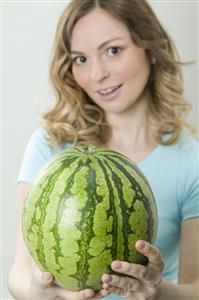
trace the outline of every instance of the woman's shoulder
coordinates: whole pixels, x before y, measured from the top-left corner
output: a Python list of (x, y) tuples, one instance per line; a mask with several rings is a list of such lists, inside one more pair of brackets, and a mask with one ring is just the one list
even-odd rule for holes
[(189, 135), (182, 131), (176, 141), (172, 144), (168, 145), (161, 145), (158, 147), (158, 151), (155, 153), (157, 154), (154, 160), (153, 160), (155, 165), (156, 164), (159, 169), (160, 165), (170, 170), (175, 170), (182, 173), (187, 172), (185, 173), (190, 172), (191, 169), (199, 169), (199, 144), (196, 138), (193, 137)]
[(54, 145), (52, 144), (49, 136), (47, 130), (43, 127), (39, 126), (41, 127), (36, 128), (30, 137), (28, 144), (35, 146), (37, 146), (38, 149), (42, 149), (45, 151), (49, 152), (51, 155), (56, 154), (64, 149), (71, 147), (71, 143), (67, 141), (61, 144)]
[(39, 126), (39, 127), (36, 128), (31, 135), (31, 136), (32, 139), (41, 140), (39, 141), (43, 140), (43, 141), (47, 139), (48, 138), (48, 134), (44, 127)]
[(176, 168), (178, 174), (178, 178), (181, 183), (181, 189), (184, 189), (186, 186), (188, 191), (189, 190), (191, 185), (196, 184), (197, 181), (197, 187), (199, 183), (198, 181), (199, 179), (199, 144), (197, 140), (193, 137), (183, 132), (182, 132), (179, 137), (178, 139), (173, 146), (174, 156), (174, 158), (172, 162), (174, 167)]
[(181, 216), (182, 220), (190, 219), (190, 218), (199, 216), (198, 198), (199, 192), (199, 145), (198, 140), (184, 133), (182, 133), (177, 142), (176, 145), (178, 155), (177, 159), (178, 165), (178, 193), (177, 191), (179, 207), (181, 207)]
[(199, 157), (199, 143), (196, 138), (193, 137), (189, 135), (184, 132), (181, 132), (178, 139), (174, 145), (174, 148), (179, 156), (183, 158), (185, 158), (189, 160), (198, 159)]
[(184, 132), (180, 132), (179, 136), (176, 141), (172, 144), (168, 146), (163, 146), (163, 149), (168, 152), (172, 153), (177, 156), (176, 157), (187, 160), (194, 158), (192, 157), (197, 157), (199, 154), (199, 144), (196, 138), (193, 137)]
[(58, 153), (65, 149), (70, 147), (70, 143), (64, 143), (55, 147), (51, 145), (49, 137), (47, 131), (42, 127), (38, 127), (31, 135), (27, 144), (24, 154), (19, 174), (17, 182), (18, 181), (24, 181), (31, 182), (35, 176), (44, 164), (48, 162), (52, 157), (53, 156)]

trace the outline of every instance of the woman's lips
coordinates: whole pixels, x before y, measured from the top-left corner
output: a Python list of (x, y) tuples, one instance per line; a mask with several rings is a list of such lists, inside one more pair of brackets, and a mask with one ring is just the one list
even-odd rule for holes
[(100, 96), (102, 99), (106, 100), (110, 100), (116, 97), (120, 94), (121, 90), (121, 88), (123, 84), (121, 84), (119, 85), (114, 87), (110, 87), (105, 89), (98, 90), (98, 92), (97, 92)]

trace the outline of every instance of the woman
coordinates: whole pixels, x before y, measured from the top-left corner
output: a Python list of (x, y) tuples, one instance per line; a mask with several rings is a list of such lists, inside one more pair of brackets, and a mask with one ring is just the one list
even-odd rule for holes
[[(51, 78), (56, 94), (56, 102), (51, 110), (43, 116), (43, 128), (36, 131), (31, 138), (26, 150), (18, 180), (19, 201), (18, 208), (18, 235), (16, 255), (9, 279), (10, 290), (16, 299), (93, 299), (105, 296), (109, 299), (122, 299), (120, 295), (130, 299), (197, 299), (199, 288), (199, 246), (197, 230), (199, 223), (199, 209), (198, 205), (199, 193), (198, 162), (199, 154), (198, 143), (186, 133), (191, 131), (191, 127), (184, 119), (189, 110), (189, 106), (183, 98), (183, 89), (181, 75), (181, 65), (178, 61), (174, 45), (149, 6), (144, 0), (75, 0), (70, 3), (61, 16), (57, 29), (51, 67)], [(22, 237), (21, 228), (21, 210), (27, 189), (40, 168), (52, 155), (76, 143), (97, 144), (116, 150), (136, 162), (148, 178), (156, 198), (159, 218), (159, 227), (155, 247), (144, 241), (136, 241), (136, 249), (148, 257), (148, 265), (144, 266), (118, 261), (112, 262), (112, 269), (125, 276), (106, 274), (102, 276), (103, 288), (96, 294), (90, 289), (78, 292), (67, 291), (55, 284), (50, 273), (43, 273), (36, 267), (27, 250)]]

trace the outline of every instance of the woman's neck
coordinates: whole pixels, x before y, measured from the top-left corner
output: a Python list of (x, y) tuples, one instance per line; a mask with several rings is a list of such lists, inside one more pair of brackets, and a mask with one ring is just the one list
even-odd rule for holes
[(111, 114), (107, 115), (107, 120), (110, 125), (111, 123), (111, 137), (106, 144), (107, 147), (122, 153), (130, 158), (136, 162), (143, 160), (146, 156), (156, 148), (157, 144), (154, 138), (153, 131), (152, 127), (148, 119), (148, 114), (146, 108), (141, 110), (132, 112), (128, 112), (121, 114)]

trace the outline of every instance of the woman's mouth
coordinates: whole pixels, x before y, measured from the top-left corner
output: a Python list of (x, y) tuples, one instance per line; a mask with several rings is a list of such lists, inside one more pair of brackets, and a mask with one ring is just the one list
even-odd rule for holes
[(105, 88), (106, 89), (101, 89), (96, 92), (103, 98), (106, 99), (112, 99), (119, 95), (120, 91), (120, 89), (122, 86), (122, 84), (116, 86)]

